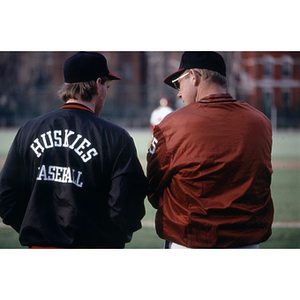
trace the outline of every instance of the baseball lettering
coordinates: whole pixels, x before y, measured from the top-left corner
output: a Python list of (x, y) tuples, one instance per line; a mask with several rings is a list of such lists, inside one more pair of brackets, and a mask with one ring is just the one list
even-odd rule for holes
[(83, 172), (77, 171), (68, 167), (53, 166), (49, 166), (47, 169), (45, 165), (42, 165), (42, 166), (38, 168), (39, 173), (36, 179), (37, 180), (50, 181), (62, 183), (70, 183), (75, 185), (78, 187), (82, 187), (84, 182), (80, 182), (80, 180), (82, 173)]
[(95, 148), (91, 148), (92, 145), (90, 141), (82, 136), (81, 134), (76, 134), (74, 131), (66, 129), (65, 131), (59, 130), (49, 131), (45, 133), (41, 134), (40, 138), (36, 138), (30, 146), (30, 147), (34, 152), (38, 158), (39, 158), (46, 149), (50, 149), (56, 147), (61, 147), (68, 148), (72, 150), (79, 156), (80, 156), (84, 163), (88, 162), (90, 160), (94, 157), (98, 155), (98, 153)]

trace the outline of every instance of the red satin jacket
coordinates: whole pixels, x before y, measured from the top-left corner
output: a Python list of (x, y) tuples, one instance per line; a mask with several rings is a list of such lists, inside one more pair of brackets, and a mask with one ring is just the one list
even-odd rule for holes
[(147, 160), (147, 173), (149, 184), (148, 198), (153, 207), (157, 209), (156, 220), (156, 232), (163, 239), (193, 248), (212, 248), (239, 247), (263, 242), (270, 238), (274, 212), (270, 189), (272, 169), (271, 162), (272, 134), (271, 124), (268, 118), (258, 110), (244, 102), (233, 99), (230, 94), (211, 95), (170, 114), (154, 129), (152, 144), (148, 151)]

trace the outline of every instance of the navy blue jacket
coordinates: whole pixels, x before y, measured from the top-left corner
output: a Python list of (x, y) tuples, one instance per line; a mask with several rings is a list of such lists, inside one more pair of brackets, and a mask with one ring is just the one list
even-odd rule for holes
[(147, 192), (147, 181), (138, 158), (133, 140), (124, 129), (97, 116), (86, 107), (78, 104), (65, 104), (62, 108), (41, 116), (28, 122), (20, 128), (13, 142), (0, 176), (0, 214), (4, 223), (13, 227), (19, 234), (20, 243), (25, 246), (62, 247), (66, 248), (85, 247), (110, 247), (123, 248), (126, 242), (130, 242), (133, 232), (141, 228), (141, 220), (145, 214), (144, 199)]

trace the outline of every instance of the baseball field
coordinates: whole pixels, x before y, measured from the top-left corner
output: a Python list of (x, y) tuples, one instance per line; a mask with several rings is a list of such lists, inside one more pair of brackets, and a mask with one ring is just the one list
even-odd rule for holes
[[(273, 229), (273, 233), (269, 240), (259, 245), (261, 249), (300, 249), (300, 131), (276, 131), (273, 136), (273, 146), (272, 161), (274, 173), (272, 179), (272, 194), (275, 210)], [(163, 246), (163, 241), (156, 234), (154, 225), (155, 211), (151, 206), (146, 198), (145, 200), (146, 210), (146, 215), (143, 220), (143, 228), (135, 233), (133, 236), (132, 242), (126, 245), (126, 249), (161, 249)], [(130, 129), (129, 131), (135, 141), (139, 157), (144, 169), (146, 166), (146, 155), (151, 138), (150, 130), (134, 130)], [(18, 236), (11, 228), (6, 226), (1, 223), (0, 228), (0, 248), (22, 248), (18, 240)], [(16, 130), (0, 130), (0, 169), (1, 169), (12, 141), (16, 133)]]

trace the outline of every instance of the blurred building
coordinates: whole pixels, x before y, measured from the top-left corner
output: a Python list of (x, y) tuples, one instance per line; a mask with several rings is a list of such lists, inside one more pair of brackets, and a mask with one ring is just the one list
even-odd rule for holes
[[(271, 119), (274, 127), (300, 127), (300, 52), (236, 52), (220, 52), (226, 61), (229, 85), (228, 90), (235, 98), (246, 101), (263, 112)], [(177, 91), (162, 83), (165, 77), (178, 69), (183, 52), (157, 51), (142, 52), (138, 51), (106, 52), (98, 51), (104, 54), (108, 61), (108, 66), (111, 71), (123, 79), (119, 81), (114, 81), (100, 116), (125, 127), (149, 127), (149, 121), (151, 113), (158, 105), (161, 97), (165, 96), (173, 99), (173, 109), (182, 108), (182, 101), (176, 97)], [(62, 103), (57, 94), (58, 89), (63, 83), (63, 65), (66, 59), (76, 52), (0, 52), (0, 127), (21, 126), (26, 120), (60, 107)]]
[(269, 117), (273, 124), (273, 128), (282, 127), (300, 127), (300, 52), (232, 52), (232, 74), (235, 78), (236, 97), (249, 103), (260, 110)]

